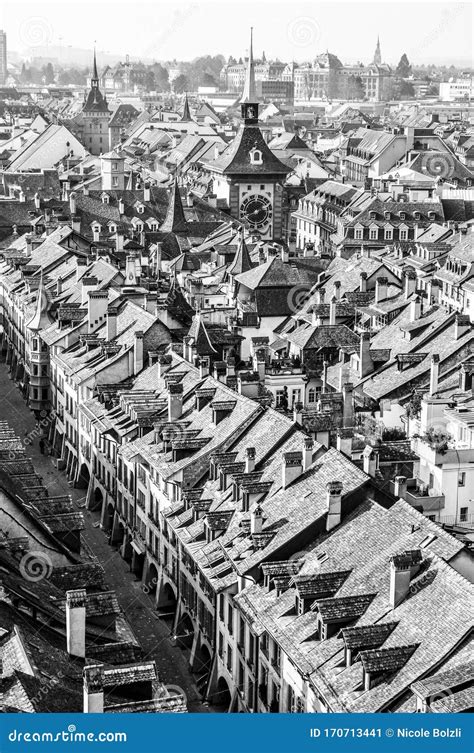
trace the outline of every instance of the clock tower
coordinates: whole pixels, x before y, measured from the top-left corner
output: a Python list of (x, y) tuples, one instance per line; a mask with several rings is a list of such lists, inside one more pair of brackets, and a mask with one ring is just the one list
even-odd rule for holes
[(256, 93), (253, 54), (253, 40), (251, 31), (250, 46), (244, 89), (240, 104), (242, 123), (235, 139), (209, 167), (213, 177), (213, 190), (218, 199), (225, 199), (233, 216), (246, 225), (251, 233), (259, 236), (263, 239), (286, 240), (283, 236), (283, 222), (282, 211), (284, 182), (290, 169), (279, 160), (269, 148), (259, 127), (259, 101)]

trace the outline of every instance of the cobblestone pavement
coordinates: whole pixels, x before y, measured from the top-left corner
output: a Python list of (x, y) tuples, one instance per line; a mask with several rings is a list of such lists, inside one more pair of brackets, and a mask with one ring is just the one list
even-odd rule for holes
[[(41, 475), (50, 495), (70, 494), (77, 509), (81, 509), (85, 518), (85, 529), (83, 533), (83, 542), (104, 568), (107, 585), (115, 591), (120, 604), (144, 652), (146, 658), (155, 660), (160, 678), (165, 684), (179, 686), (184, 692), (188, 700), (188, 711), (206, 712), (210, 710), (207, 704), (202, 703), (186, 658), (181, 649), (173, 646), (169, 638), (169, 628), (156, 616), (151, 597), (147, 595), (118, 552), (108, 545), (106, 537), (98, 526), (99, 513), (84, 510), (85, 490), (70, 488), (65, 475), (56, 469), (50, 457), (42, 455), (39, 450), (38, 435), (34, 433), (36, 421), (15, 384), (9, 379), (6, 365), (3, 361), (0, 365), (0, 418), (9, 422), (24, 441), (26, 453), (30, 456), (37, 472)], [(28, 444), (28, 435), (33, 432), (32, 444)]]

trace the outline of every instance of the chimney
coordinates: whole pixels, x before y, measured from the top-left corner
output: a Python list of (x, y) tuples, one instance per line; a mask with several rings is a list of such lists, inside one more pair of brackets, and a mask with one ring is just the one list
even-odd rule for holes
[(365, 272), (361, 272), (360, 275), (360, 279), (359, 288), (360, 292), (366, 292), (367, 290), (367, 273)]
[(161, 241), (156, 243), (156, 257), (155, 255), (156, 273), (158, 277), (160, 272), (161, 272), (162, 263), (163, 245), (163, 241), (162, 243)]
[(188, 207), (193, 207), (194, 203), (194, 199), (193, 195), (189, 190), (186, 195), (186, 203)]
[(466, 392), (472, 389), (472, 372), (470, 368), (467, 363), (461, 364), (460, 377), (460, 391)]
[(343, 485), (341, 481), (332, 481), (327, 483), (326, 487), (327, 491), (327, 510), (326, 531), (330, 531), (341, 523), (341, 505)]
[(331, 326), (335, 326), (336, 322), (336, 310), (337, 300), (335, 295), (331, 299), (329, 313), (329, 325)]
[(116, 232), (115, 244), (116, 246), (116, 251), (123, 251), (124, 241), (124, 235), (122, 231), (118, 230)]
[(182, 416), (183, 402), (183, 384), (170, 382), (168, 385), (168, 421), (171, 422), (178, 420)]
[(363, 378), (373, 371), (373, 362), (370, 353), (370, 332), (363, 332), (360, 336), (359, 368), (359, 377)]
[(251, 534), (259, 534), (262, 532), (263, 524), (263, 511), (259, 504), (258, 504), (251, 513), (250, 520), (250, 530)]
[(322, 288), (320, 288), (317, 292), (317, 302), (320, 304), (324, 303), (325, 293), (326, 292), (324, 287)]
[(120, 215), (123, 215), (125, 212), (125, 207), (124, 202), (122, 197), (120, 197), (118, 203), (118, 210)]
[(19, 194), (19, 202), (21, 203), (25, 203), (26, 201), (26, 197), (24, 192), (21, 188)]
[(39, 210), (41, 205), (39, 193), (35, 193), (34, 197), (34, 201), (35, 209), (38, 210)]
[(26, 255), (30, 258), (32, 253), (33, 247), (33, 238), (31, 233), (27, 233), (25, 236), (26, 248)]
[(77, 215), (72, 215), (71, 218), (71, 222), (72, 228), (75, 233), (80, 233), (81, 231), (81, 221), (79, 216)]
[(83, 713), (103, 713), (104, 709), (104, 687), (103, 664), (88, 665), (83, 668)]
[(248, 447), (245, 451), (245, 474), (253, 473), (255, 469), (255, 463), (256, 451), (254, 447)]
[(76, 215), (77, 208), (76, 203), (76, 193), (72, 191), (69, 197), (69, 205), (70, 213), (72, 216)]
[(143, 198), (144, 202), (150, 202), (151, 200), (151, 192), (150, 187), (148, 183), (144, 183), (144, 189)]
[(283, 454), (282, 463), (282, 488), (287, 489), (295, 479), (301, 475), (303, 471), (303, 456), (302, 452), (288, 452)]
[(455, 340), (458, 340), (471, 329), (471, 324), (468, 315), (463, 315), (459, 313), (455, 315), (454, 332), (454, 336)]
[(89, 333), (94, 331), (105, 322), (108, 304), (108, 295), (107, 291), (101, 291), (93, 290), (88, 293), (88, 329)]
[(390, 605), (392, 609), (399, 605), (405, 598), (409, 590), (411, 573), (411, 569), (409, 559), (399, 556), (392, 557), (390, 565)]
[(414, 299), (410, 302), (410, 322), (414, 322), (420, 319), (422, 311), (422, 304), (420, 296), (416, 295)]
[(404, 476), (396, 476), (394, 480), (394, 497), (406, 499), (407, 485), (407, 478)]
[(76, 260), (76, 282), (80, 282), (79, 281), (82, 277), (87, 267), (87, 260), (83, 258), (79, 257)]
[(208, 202), (209, 206), (213, 208), (217, 208), (217, 198), (216, 194), (209, 194), (208, 198)]
[(287, 247), (282, 246), (281, 251), (281, 258), (282, 262), (287, 263), (289, 262), (289, 251)]
[(67, 651), (69, 655), (78, 657), (85, 658), (86, 624), (86, 590), (84, 589), (66, 591), (66, 627)]
[(337, 280), (337, 281), (334, 282), (334, 296), (338, 302), (339, 299), (340, 301), (341, 293), (341, 282)]
[(380, 303), (385, 300), (386, 300), (387, 296), (387, 292), (388, 280), (386, 277), (380, 277), (376, 279), (375, 298), (375, 302), (376, 304)]
[(116, 337), (117, 333), (117, 320), (118, 312), (116, 308), (109, 308), (107, 314), (107, 332), (106, 337), (107, 341), (112, 341)]
[(133, 354), (134, 359), (133, 364), (133, 375), (137, 375), (143, 370), (144, 360), (144, 335), (142, 331), (135, 332), (135, 336)]
[(439, 354), (433, 354), (431, 358), (430, 377), (430, 383), (429, 394), (434, 395), (438, 391), (439, 369), (439, 364), (440, 358)]
[(379, 466), (379, 455), (378, 451), (373, 448), (369, 445), (367, 445), (363, 453), (363, 468), (364, 472), (374, 478)]
[(311, 437), (305, 437), (303, 444), (303, 471), (308, 470), (311, 466), (313, 461), (313, 457), (314, 441)]
[(405, 301), (415, 292), (416, 288), (416, 275), (412, 273), (405, 273), (405, 280), (404, 289)]
[(344, 428), (353, 426), (353, 383), (348, 382), (343, 385), (342, 394), (343, 392), (343, 424)]
[(204, 356), (206, 357), (200, 357), (199, 362), (199, 375), (200, 379), (204, 379), (205, 377), (209, 376), (210, 366), (210, 360), (208, 356)]

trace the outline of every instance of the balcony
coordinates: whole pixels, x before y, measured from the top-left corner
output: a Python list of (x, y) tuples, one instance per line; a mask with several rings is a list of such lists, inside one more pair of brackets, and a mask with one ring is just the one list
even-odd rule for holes
[(457, 448), (453, 442), (448, 439), (444, 441), (438, 441), (431, 439), (426, 434), (422, 437), (412, 437), (412, 449), (419, 455), (420, 459), (429, 464), (438, 466), (447, 465), (453, 465), (457, 466), (469, 463), (472, 459), (473, 449), (463, 448)]

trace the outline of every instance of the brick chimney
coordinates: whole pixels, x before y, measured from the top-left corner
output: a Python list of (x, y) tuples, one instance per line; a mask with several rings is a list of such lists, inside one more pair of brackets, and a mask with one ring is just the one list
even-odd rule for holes
[(329, 531), (341, 523), (341, 505), (343, 486), (342, 481), (332, 481), (327, 483), (326, 490), (327, 488), (327, 513), (326, 530)]
[(376, 279), (375, 298), (375, 302), (376, 304), (380, 303), (385, 300), (386, 300), (387, 296), (388, 281), (387, 277), (380, 277)]
[(303, 472), (303, 452), (288, 452), (283, 454), (282, 463), (282, 488), (285, 489), (289, 487)]
[(359, 366), (359, 375), (362, 379), (373, 371), (373, 362), (370, 353), (370, 332), (363, 332), (360, 336)]
[(88, 293), (88, 328), (89, 332), (92, 332), (105, 323), (108, 303), (108, 295), (107, 291), (101, 291), (93, 290)]
[(117, 333), (117, 324), (118, 310), (115, 308), (109, 308), (107, 314), (107, 332), (106, 337), (107, 341), (112, 341), (116, 337)]
[(76, 197), (76, 193), (75, 192), (71, 192), (69, 198), (69, 207), (70, 213), (72, 216), (76, 215), (77, 207)]
[(396, 476), (394, 480), (394, 497), (401, 498), (405, 499), (407, 490), (407, 478), (404, 476)]
[(420, 296), (416, 295), (410, 304), (410, 322), (414, 322), (420, 319), (422, 312), (422, 304)]
[(347, 382), (343, 385), (342, 391), (343, 397), (343, 427), (349, 427), (353, 426), (353, 383)]
[(303, 441), (303, 471), (308, 470), (311, 466), (313, 461), (313, 457), (314, 441), (311, 437), (305, 437)]
[(168, 385), (168, 421), (171, 422), (178, 420), (182, 416), (183, 402), (183, 384), (170, 382)]
[(409, 560), (401, 556), (396, 556), (391, 559), (390, 568), (390, 591), (389, 595), (391, 608), (393, 609), (403, 601), (408, 593), (410, 584), (411, 572)]
[(331, 299), (330, 305), (329, 316), (329, 325), (334, 326), (336, 323), (336, 310), (337, 300), (335, 296), (334, 295)]
[(210, 360), (208, 356), (203, 356), (205, 357), (200, 357), (199, 364), (199, 373), (200, 379), (204, 379), (205, 377), (209, 376), (210, 364)]
[(430, 386), (429, 391), (430, 395), (434, 395), (438, 391), (439, 369), (439, 364), (440, 358), (439, 354), (433, 354), (431, 358), (430, 375)]
[(367, 273), (365, 272), (361, 272), (360, 274), (359, 291), (362, 292), (367, 292)]
[(133, 352), (133, 374), (136, 375), (140, 373), (143, 369), (144, 363), (144, 335), (142, 331), (135, 332), (135, 336)]
[(404, 296), (406, 300), (415, 292), (416, 288), (416, 275), (412, 272), (406, 272), (404, 276)]
[(251, 513), (250, 520), (250, 530), (251, 534), (258, 534), (262, 532), (263, 524), (263, 509), (258, 504)]
[(104, 713), (104, 685), (103, 664), (84, 666), (83, 675), (83, 713)]
[(256, 451), (254, 447), (248, 447), (245, 451), (245, 473), (250, 473), (254, 472), (255, 467), (255, 463)]
[(78, 657), (85, 658), (86, 624), (86, 590), (84, 589), (66, 591), (66, 629), (67, 651), (69, 655)]

